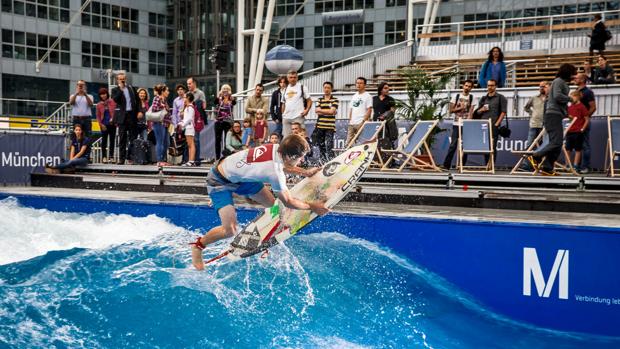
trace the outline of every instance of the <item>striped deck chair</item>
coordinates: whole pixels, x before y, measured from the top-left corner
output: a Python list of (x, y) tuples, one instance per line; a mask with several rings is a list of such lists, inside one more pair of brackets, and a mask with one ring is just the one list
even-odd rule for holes
[[(469, 119), (467, 120), (462, 120), (462, 124), (459, 128), (458, 166), (460, 173), (489, 173), (494, 174), (494, 157), (492, 143), (492, 133), (491, 120), (487, 119)], [(463, 156), (468, 154), (489, 155), (489, 159), (486, 165), (480, 166), (467, 166), (463, 164)]]
[[(427, 170), (440, 172), (441, 171), (436, 165), (430, 148), (427, 141), (433, 130), (438, 125), (438, 120), (419, 120), (406, 135), (406, 139), (400, 144), (396, 150), (382, 150), (382, 153), (391, 155), (380, 170), (385, 171), (396, 171), (401, 172), (404, 168), (409, 168), (413, 170)], [(415, 154), (422, 150), (429, 155), (429, 160), (427, 161), (415, 157)], [(397, 162), (401, 164), (396, 168), (390, 167)]]

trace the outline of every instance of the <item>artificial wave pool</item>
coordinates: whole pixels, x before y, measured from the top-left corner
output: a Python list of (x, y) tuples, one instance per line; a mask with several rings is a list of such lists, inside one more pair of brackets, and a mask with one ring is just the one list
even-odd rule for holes
[[(102, 348), (204, 347), (273, 348), (618, 348), (620, 339), (575, 334), (544, 329), (511, 320), (488, 309), (457, 287), (408, 258), (381, 244), (312, 225), (302, 234), (287, 241), (286, 246), (278, 246), (265, 258), (258, 257), (234, 263), (223, 263), (204, 272), (192, 271), (187, 243), (197, 234), (194, 230), (172, 223), (178, 219), (141, 214), (129, 215), (117, 212), (126, 210), (125, 206), (104, 210), (100, 204), (79, 202), (60, 206), (55, 210), (42, 209), (29, 198), (0, 200), (0, 240), (3, 245), (0, 262), (0, 347), (29, 348), (71, 347)], [(215, 255), (224, 247), (224, 243), (208, 248), (207, 255)], [(204, 214), (202, 225), (214, 223), (215, 215)], [(240, 214), (241, 221), (248, 221), (256, 212), (248, 211)], [(336, 215), (321, 220), (337, 220), (343, 218)], [(78, 206), (86, 213), (71, 213)]]

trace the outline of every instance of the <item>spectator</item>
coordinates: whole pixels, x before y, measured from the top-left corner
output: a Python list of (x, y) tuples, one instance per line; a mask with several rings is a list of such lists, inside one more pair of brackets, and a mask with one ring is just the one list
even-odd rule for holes
[(243, 121), (242, 142), (243, 145), (247, 148), (251, 147), (252, 143), (253, 135), (253, 127), (252, 120), (250, 117), (246, 117)]
[(255, 146), (259, 146), (267, 142), (268, 127), (263, 110), (259, 109), (255, 113), (256, 118), (255, 122), (253, 126), (253, 132), (254, 142)]
[(361, 127), (364, 122), (370, 119), (372, 108), (372, 98), (370, 94), (365, 91), (366, 85), (366, 80), (363, 76), (356, 79), (356, 86), (357, 92), (352, 97), (350, 104), (349, 115), (348, 114), (349, 123), (347, 131), (347, 135), (346, 146), (348, 146)]
[(182, 121), (184, 117), (181, 113), (185, 106), (185, 97), (187, 90), (185, 86), (181, 84), (177, 84), (175, 90), (177, 93), (177, 97), (173, 101), (173, 106), (171, 118), (173, 125), (177, 125)]
[[(527, 158), (535, 170), (539, 171), (544, 175), (556, 175), (554, 169), (554, 165), (561, 152), (563, 141), (563, 130), (562, 119), (567, 117), (567, 105), (570, 100), (568, 95), (569, 89), (568, 83), (572, 80), (577, 72), (576, 67), (571, 64), (566, 63), (561, 65), (558, 71), (557, 76), (553, 81), (547, 99), (545, 113), (543, 119), (544, 126), (549, 136), (549, 143), (542, 149), (537, 150), (533, 155)], [(541, 163), (543, 157), (545, 161)]]
[(473, 81), (469, 80), (463, 81), (462, 93), (455, 95), (450, 102), (449, 110), (453, 115), (454, 118), (452, 132), (451, 141), (448, 152), (443, 162), (443, 168), (449, 170), (451, 167), (452, 161), (458, 145), (459, 139), (459, 128), (462, 124), (462, 119), (470, 119), (476, 104), (474, 96), (470, 93), (473, 87)]
[[(168, 128), (171, 122), (171, 117), (170, 112), (166, 112), (161, 122), (156, 121), (152, 122), (152, 129), (154, 133), (156, 141), (156, 150), (158, 166), (171, 166), (167, 161), (167, 151), (169, 143), (169, 137)], [(158, 112), (164, 110), (168, 111), (169, 107), (167, 103), (167, 99), (170, 92), (168, 87), (164, 84), (159, 84), (154, 87), (155, 96), (152, 104), (150, 108), (152, 112)]]
[(379, 140), (379, 145), (381, 149), (395, 149), (394, 144), (398, 139), (398, 129), (394, 115), (396, 102), (389, 94), (390, 88), (389, 84), (385, 82), (381, 82), (378, 86), (377, 95), (372, 98), (373, 116), (373, 121), (385, 121), (384, 129)]
[(581, 102), (582, 94), (578, 89), (570, 94), (571, 100), (571, 106), (568, 107), (568, 114), (569, 118), (574, 119), (570, 127), (567, 131), (565, 144), (566, 149), (569, 153), (574, 150), (575, 152), (574, 158), (572, 162), (575, 166), (577, 171), (580, 171), (579, 166), (581, 159), (585, 130), (589, 124), (589, 112), (586, 106)]
[(191, 167), (196, 166), (195, 159), (196, 152), (195, 141), (195, 136), (194, 119), (195, 115), (194, 96), (191, 92), (185, 94), (183, 106), (180, 111), (183, 116), (182, 120), (177, 124), (177, 127), (183, 130), (185, 135), (188, 148), (188, 161), (181, 165)]
[(233, 107), (236, 103), (236, 99), (231, 94), (232, 89), (229, 84), (224, 84), (221, 88), (219, 93), (215, 100), (216, 110), (216, 119), (214, 127), (215, 133), (215, 153), (216, 159), (220, 159), (222, 155), (222, 143), (226, 144), (226, 139), (228, 132), (233, 124)]
[(291, 134), (300, 135), (302, 131), (302, 124), (298, 122), (293, 122), (291, 125)]
[(111, 91), (112, 97), (118, 108), (115, 114), (116, 124), (118, 126), (119, 144), (119, 159), (118, 164), (124, 164), (127, 157), (127, 148), (137, 136), (137, 131), (136, 127), (138, 107), (138, 99), (136, 91), (134, 87), (126, 83), (126, 76), (123, 72), (116, 76), (117, 86)]
[(315, 111), (317, 115), (317, 121), (312, 136), (314, 144), (318, 146), (319, 152), (319, 157), (320, 161), (325, 163), (334, 158), (335, 156), (333, 150), (334, 140), (334, 136), (336, 129), (335, 123), (338, 107), (338, 99), (332, 96), (333, 84), (328, 81), (323, 83), (323, 89), (324, 95), (318, 99), (315, 107)]
[(73, 124), (80, 124), (84, 133), (90, 137), (92, 125), (91, 126), (92, 109), (91, 109), (94, 104), (94, 99), (92, 95), (87, 94), (86, 89), (86, 82), (83, 80), (78, 80), (75, 93), (70, 96), (69, 103), (72, 107), (71, 113), (73, 121)]
[(225, 148), (223, 152), (223, 156), (228, 156), (244, 149), (244, 145), (242, 141), (242, 136), (243, 136), (241, 127), (241, 123), (238, 121), (234, 121), (230, 130), (227, 132)]
[[(313, 156), (313, 150), (311, 146), (310, 146), (309, 150), (306, 154), (304, 158), (304, 160), (301, 167), (306, 168), (310, 165), (310, 160)], [(311, 144), (310, 139), (307, 134), (307, 131), (305, 127), (300, 126), (300, 130), (299, 135), (304, 138), (309, 145)]]
[(146, 112), (150, 109), (149, 101), (150, 97), (147, 90), (144, 88), (140, 88), (137, 90), (138, 98), (138, 107), (137, 116), (136, 131), (138, 136), (145, 140), (147, 139), (147, 135), (152, 127), (151, 122), (147, 122), (146, 117)]
[(599, 55), (598, 62), (599, 66), (594, 69), (593, 82), (595, 84), (615, 84), (615, 74), (614, 70), (612, 66), (608, 64), (607, 58), (603, 55)]
[[(102, 87), (99, 91), (100, 100), (96, 107), (96, 116), (101, 132), (102, 138), (101, 142), (102, 156), (102, 162), (107, 163), (108, 159), (113, 159), (114, 157), (116, 130), (114, 115), (116, 105), (109, 95), (108, 89)], [(108, 155), (108, 143), (110, 147)]]
[[(577, 90), (582, 94), (581, 102), (588, 110), (588, 118), (590, 119), (597, 109), (594, 92), (587, 86), (587, 76), (584, 74), (577, 74), (575, 81), (578, 87)], [(585, 174), (590, 171), (591, 148), (590, 145), (590, 123), (588, 122), (583, 133), (583, 145), (581, 163), (579, 165), (581, 173)]]
[[(196, 111), (198, 111), (203, 119), (206, 126), (207, 119), (208, 119), (206, 114), (207, 104), (207, 100), (205, 95), (203, 91), (197, 87), (197, 81), (193, 77), (189, 77), (186, 81), (188, 89), (188, 91), (192, 93), (194, 97), (194, 104), (196, 107)], [(195, 153), (195, 164), (200, 167), (201, 163), (201, 154), (200, 133), (196, 129), (194, 139), (196, 152)]]
[(528, 146), (532, 144), (535, 138), (539, 135), (542, 130), (543, 126), (543, 118), (544, 114), (545, 102), (547, 97), (546, 93), (549, 83), (546, 81), (541, 81), (539, 84), (539, 94), (530, 98), (524, 108), (525, 112), (530, 115), (528, 137), (527, 142)]
[(587, 79), (587, 83), (592, 83), (593, 79), (594, 72), (594, 68), (592, 65), (591, 59), (586, 59), (583, 64), (583, 73), (586, 75)]
[(499, 47), (493, 47), (489, 52), (487, 61), (482, 65), (479, 76), (478, 82), (481, 88), (486, 88), (489, 80), (495, 80), (497, 83), (497, 87), (501, 88), (505, 87), (506, 75), (506, 66), (504, 62), (504, 55)]
[(298, 81), (298, 76), (296, 71), (289, 71), (287, 75), (288, 85), (286, 88), (282, 97), (282, 112), (283, 132), (283, 136), (286, 137), (291, 134), (291, 127), (292, 123), (296, 122), (303, 124), (308, 113), (309, 113), (312, 103), (307, 87), (297, 83)]
[(280, 140), (278, 133), (274, 132), (270, 135), (269, 139), (269, 143), (274, 144), (279, 144)]
[(271, 98), (270, 109), (271, 118), (275, 124), (274, 132), (278, 134), (280, 138), (282, 134), (282, 101), (284, 92), (287, 86), (287, 81), (286, 77), (278, 77), (278, 84), (279, 88), (275, 90), (272, 94)]
[(70, 160), (62, 162), (56, 166), (52, 166), (46, 165), (45, 171), (50, 174), (57, 174), (68, 168), (74, 169), (76, 167), (80, 167), (87, 166), (89, 161), (91, 148), (91, 139), (85, 135), (81, 124), (78, 123), (74, 125), (74, 132), (70, 149)]
[[(499, 128), (507, 112), (507, 99), (502, 95), (496, 92), (497, 82), (493, 79), (487, 80), (487, 94), (480, 98), (477, 109), (473, 112), (483, 119), (490, 119), (492, 126), (492, 145), (494, 160), (496, 160), (498, 135)], [(489, 155), (485, 155), (485, 162), (489, 163)], [(467, 157), (463, 156), (463, 164), (467, 163)]]
[(591, 38), (590, 39), (589, 55), (592, 57), (595, 50), (599, 52), (597, 53), (603, 55), (605, 48), (605, 44), (608, 39), (607, 33), (607, 29), (604, 23), (600, 14), (596, 14), (594, 17), (594, 23), (592, 33), (587, 35)]
[(266, 114), (268, 110), (268, 106), (269, 102), (268, 102), (267, 98), (262, 96), (264, 89), (263, 85), (259, 83), (255, 87), (254, 94), (247, 99), (246, 104), (245, 110), (247, 117), (251, 117), (252, 125), (254, 125), (255, 117), (257, 111), (259, 110), (263, 111), (263, 114)]

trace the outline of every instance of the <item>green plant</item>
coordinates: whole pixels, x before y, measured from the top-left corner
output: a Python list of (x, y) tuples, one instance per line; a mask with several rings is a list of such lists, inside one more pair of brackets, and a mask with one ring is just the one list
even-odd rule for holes
[[(402, 118), (408, 120), (415, 122), (419, 120), (429, 120), (436, 119), (440, 120), (445, 116), (446, 108), (444, 108), (449, 102), (449, 97), (439, 97), (439, 91), (445, 90), (457, 74), (456, 70), (452, 70), (432, 75), (418, 68), (406, 68), (398, 71), (400, 75), (405, 77), (407, 96), (407, 100), (396, 100), (396, 114)], [(429, 146), (434, 142), (436, 134), (444, 131), (443, 129), (435, 128), (429, 141)]]

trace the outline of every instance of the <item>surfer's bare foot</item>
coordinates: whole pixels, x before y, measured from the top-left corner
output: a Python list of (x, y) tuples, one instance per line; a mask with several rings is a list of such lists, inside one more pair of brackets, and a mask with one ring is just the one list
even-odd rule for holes
[(192, 263), (194, 267), (198, 270), (204, 270), (205, 265), (204, 264), (202, 250), (197, 247), (198, 246), (192, 245), (191, 249), (192, 259)]

